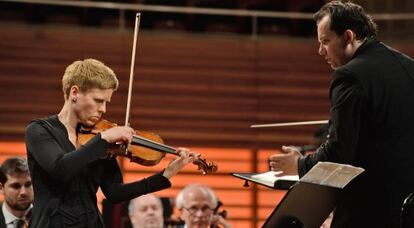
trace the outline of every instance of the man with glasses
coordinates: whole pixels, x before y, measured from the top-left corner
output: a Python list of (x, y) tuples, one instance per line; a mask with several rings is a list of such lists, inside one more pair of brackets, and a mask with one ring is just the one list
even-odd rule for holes
[(217, 198), (211, 188), (200, 184), (190, 184), (185, 187), (179, 194), (176, 199), (176, 206), (181, 213), (181, 218), (184, 222), (186, 228), (198, 228), (217, 227), (230, 228), (231, 226), (222, 216), (214, 214), (214, 210), (217, 206), (218, 202)]

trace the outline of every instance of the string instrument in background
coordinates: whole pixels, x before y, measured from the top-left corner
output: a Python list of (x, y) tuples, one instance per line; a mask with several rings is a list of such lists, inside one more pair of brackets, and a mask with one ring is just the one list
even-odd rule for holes
[[(219, 211), (219, 209), (223, 204), (222, 202), (218, 200), (217, 202), (217, 206), (216, 207), (213, 211), (214, 216), (215, 215), (218, 215), (224, 218), (225, 220), (227, 216), (227, 211), (225, 210)], [(221, 227), (216, 224), (212, 224), (211, 223), (210, 228), (218, 228)]]

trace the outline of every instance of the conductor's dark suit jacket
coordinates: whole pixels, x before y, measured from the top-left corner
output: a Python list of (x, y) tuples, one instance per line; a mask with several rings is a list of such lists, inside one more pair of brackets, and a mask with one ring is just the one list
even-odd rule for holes
[(334, 217), (332, 227), (391, 227), (399, 228), (399, 217), (404, 198), (414, 191), (414, 60), (376, 40), (368, 40), (358, 49), (351, 60), (345, 65), (335, 70), (330, 87), (330, 97), (331, 101), (329, 139), (319, 148), (315, 154), (301, 158), (298, 163), (300, 175), (304, 175), (309, 169), (319, 161), (329, 161), (349, 164), (364, 168), (365, 172), (350, 183), (344, 191), (343, 197), (337, 206)]

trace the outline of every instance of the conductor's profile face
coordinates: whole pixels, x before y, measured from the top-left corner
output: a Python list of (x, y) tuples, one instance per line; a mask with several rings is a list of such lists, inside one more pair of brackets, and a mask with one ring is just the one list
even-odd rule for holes
[(80, 91), (80, 90), (74, 93), (74, 111), (80, 123), (81, 123), (85, 126), (91, 127), (95, 125), (102, 117), (106, 110), (106, 106), (110, 101), (113, 93), (113, 89), (98, 89), (94, 88), (84, 92)]
[(341, 66), (346, 64), (350, 60), (352, 56), (348, 56), (346, 49), (347, 45), (347, 35), (339, 35), (334, 31), (330, 29), (330, 16), (325, 16), (317, 25), (318, 40), (320, 44), (319, 47), (318, 53), (325, 58), (326, 62), (330, 65), (332, 69), (336, 69)]

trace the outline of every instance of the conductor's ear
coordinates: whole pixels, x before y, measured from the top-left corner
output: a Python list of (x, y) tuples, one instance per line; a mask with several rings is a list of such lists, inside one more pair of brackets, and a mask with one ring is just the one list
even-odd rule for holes
[(356, 35), (352, 30), (348, 29), (344, 32), (343, 39), (343, 41), (345, 46), (353, 43), (356, 39)]

